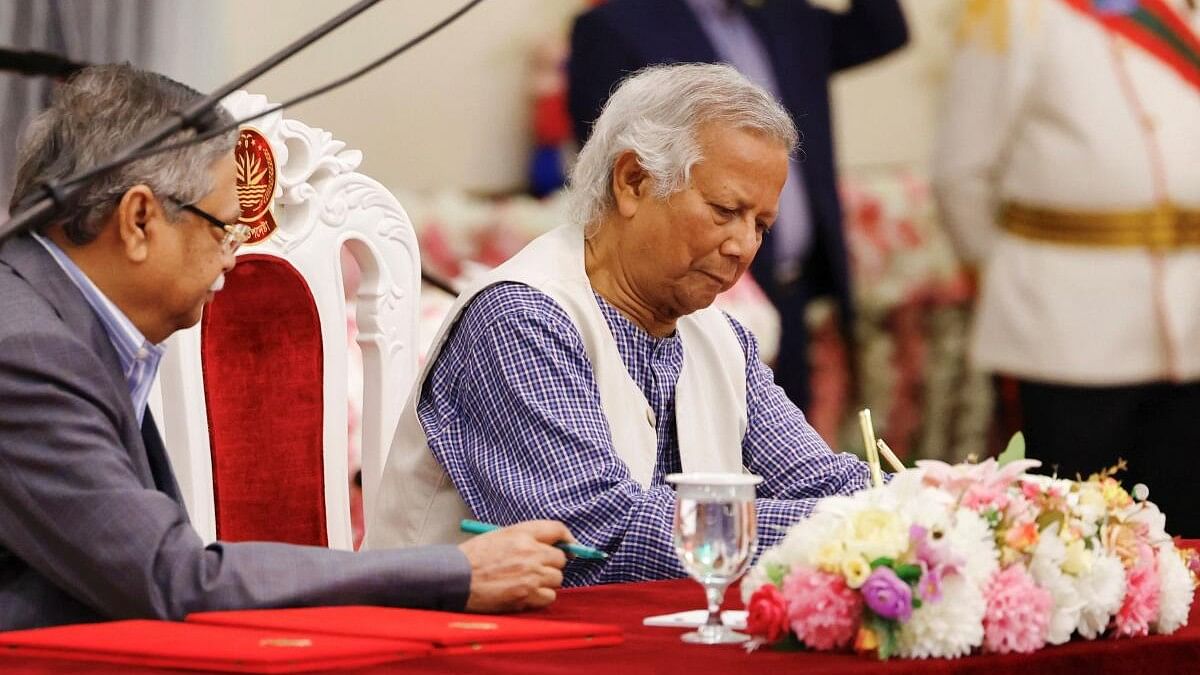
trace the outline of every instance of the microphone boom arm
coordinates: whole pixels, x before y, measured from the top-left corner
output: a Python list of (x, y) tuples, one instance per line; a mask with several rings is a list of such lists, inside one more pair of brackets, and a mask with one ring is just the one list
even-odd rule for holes
[[(191, 129), (201, 132), (212, 108), (230, 93), (235, 92), (382, 0), (360, 0), (353, 5), (206, 96), (193, 103), (128, 147), (117, 154), (113, 166), (119, 166), (138, 153), (156, 145), (180, 131)], [(0, 227), (0, 243), (16, 232), (40, 227), (52, 221), (79, 193), (91, 181), (78, 181), (72, 177), (60, 182), (45, 183), (41, 186), (45, 196), (16, 214)]]

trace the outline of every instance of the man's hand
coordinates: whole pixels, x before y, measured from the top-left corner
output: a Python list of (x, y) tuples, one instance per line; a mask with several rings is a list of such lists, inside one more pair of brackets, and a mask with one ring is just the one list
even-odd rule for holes
[(470, 612), (504, 612), (544, 607), (552, 603), (562, 582), (562, 569), (566, 562), (565, 553), (552, 545), (560, 541), (575, 541), (568, 530), (561, 522), (543, 520), (526, 522), (474, 537), (458, 546), (471, 564), (470, 592), (466, 608)]

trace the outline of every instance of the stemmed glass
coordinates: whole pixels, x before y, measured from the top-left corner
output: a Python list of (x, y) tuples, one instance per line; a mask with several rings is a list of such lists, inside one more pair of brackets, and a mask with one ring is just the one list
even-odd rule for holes
[(703, 644), (723, 644), (738, 643), (748, 640), (750, 636), (727, 629), (721, 620), (719, 609), (728, 586), (746, 571), (757, 542), (755, 487), (762, 479), (758, 476), (745, 474), (690, 473), (669, 475), (665, 479), (676, 486), (677, 494), (674, 522), (674, 540), (677, 553), (686, 571), (703, 586), (706, 594), (708, 615), (706, 622), (695, 631), (682, 635), (682, 641)]

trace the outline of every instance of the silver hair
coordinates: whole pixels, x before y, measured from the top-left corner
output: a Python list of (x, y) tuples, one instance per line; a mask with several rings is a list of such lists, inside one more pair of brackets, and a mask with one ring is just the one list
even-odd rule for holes
[[(116, 153), (202, 96), (199, 92), (162, 75), (133, 68), (127, 64), (93, 66), (79, 72), (57, 91), (51, 107), (35, 118), (25, 132), (18, 154), (18, 171), (10, 211), (29, 197), (36, 197), (42, 183), (66, 178), (112, 158)], [(148, 185), (156, 195), (172, 198), (187, 205), (201, 199), (212, 190), (211, 165), (233, 149), (238, 132), (233, 130), (204, 142), (132, 162), (95, 179), (81, 194), (61, 223), (70, 241), (81, 246), (95, 239), (104, 222), (128, 190), (138, 184)], [(218, 106), (210, 122), (216, 126), (225, 126), (233, 121), (227, 110)], [(178, 217), (178, 206), (169, 199), (162, 202), (170, 218)], [(178, 142), (195, 134), (191, 131), (177, 133), (165, 142)]]
[(641, 167), (651, 176), (653, 193), (663, 199), (689, 185), (691, 168), (703, 158), (696, 134), (703, 125), (714, 124), (757, 131), (785, 146), (790, 153), (798, 144), (798, 132), (787, 110), (769, 94), (728, 65), (689, 63), (646, 67), (624, 79), (608, 99), (572, 171), (570, 201), (572, 220), (592, 229), (616, 205), (611, 189), (613, 164), (626, 151), (634, 151)]

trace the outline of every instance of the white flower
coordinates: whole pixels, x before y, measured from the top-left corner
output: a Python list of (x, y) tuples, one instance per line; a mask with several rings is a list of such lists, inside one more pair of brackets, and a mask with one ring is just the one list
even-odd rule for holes
[(851, 0), (808, 0), (809, 4), (818, 9), (823, 9), (835, 14), (842, 14), (847, 12), (850, 8)]
[(860, 555), (871, 561), (881, 557), (896, 558), (906, 551), (910, 544), (909, 525), (895, 510), (872, 507), (858, 512), (849, 522), (848, 540), (845, 542), (847, 551)]
[(817, 552), (823, 544), (833, 539), (842, 537), (841, 532), (846, 528), (845, 519), (841, 514), (823, 512), (819, 511), (793, 525), (778, 546), (779, 561), (789, 567), (800, 565), (816, 567)]
[(892, 479), (884, 488), (902, 503), (907, 503), (918, 494), (929, 488), (923, 484), (924, 471), (917, 469), (911, 469), (894, 475)]
[(1165, 529), (1166, 517), (1154, 503), (1146, 501), (1134, 506), (1128, 520), (1135, 523), (1142, 523), (1148, 528), (1147, 539), (1152, 545), (1170, 541)]
[(856, 513), (871, 506), (870, 500), (877, 497), (879, 491), (874, 489), (860, 491), (852, 495), (833, 495), (821, 499), (814, 508), (813, 515), (826, 514), (839, 516), (844, 519), (851, 517)]
[(907, 658), (953, 658), (967, 655), (976, 647), (981, 646), (984, 634), (983, 621), (986, 605), (981, 585), (972, 582), (960, 575), (952, 575), (943, 580), (941, 600), (923, 604), (921, 608), (914, 610), (910, 620), (902, 624), (898, 633), (897, 655)]
[(1161, 584), (1160, 597), (1160, 609), (1158, 617), (1152, 627), (1155, 634), (1170, 634), (1187, 624), (1194, 591), (1189, 571), (1172, 543), (1168, 542), (1158, 546), (1158, 572)]
[(1095, 639), (1103, 633), (1113, 615), (1120, 607), (1125, 594), (1125, 572), (1120, 560), (1113, 555), (1103, 551), (1097, 551), (1089, 571), (1077, 578), (1076, 586), (1084, 605), (1080, 615), (1078, 630), (1081, 636), (1087, 639)]
[(1067, 642), (1076, 629), (1084, 603), (1079, 593), (1075, 578), (1063, 573), (1062, 564), (1066, 557), (1066, 548), (1058, 534), (1058, 525), (1053, 525), (1043, 532), (1035, 549), (1029, 565), (1029, 571), (1038, 585), (1052, 593), (1053, 605), (1047, 638), (1048, 643), (1057, 645)]
[(963, 558), (965, 563), (963, 573), (970, 580), (981, 587), (997, 571), (999, 555), (991, 529), (983, 518), (974, 512), (966, 509), (959, 509), (955, 514), (953, 525), (945, 534), (949, 550)]
[(1078, 490), (1069, 493), (1067, 502), (1076, 518), (1082, 526), (1082, 536), (1087, 537), (1096, 536), (1099, 521), (1107, 515), (1106, 503), (1100, 488), (1095, 482), (1076, 483)]
[(899, 513), (912, 524), (921, 526), (931, 531), (935, 530), (946, 531), (950, 529), (954, 521), (955, 511), (953, 497), (943, 490), (925, 487), (921, 488), (906, 495), (900, 502), (898, 506)]

